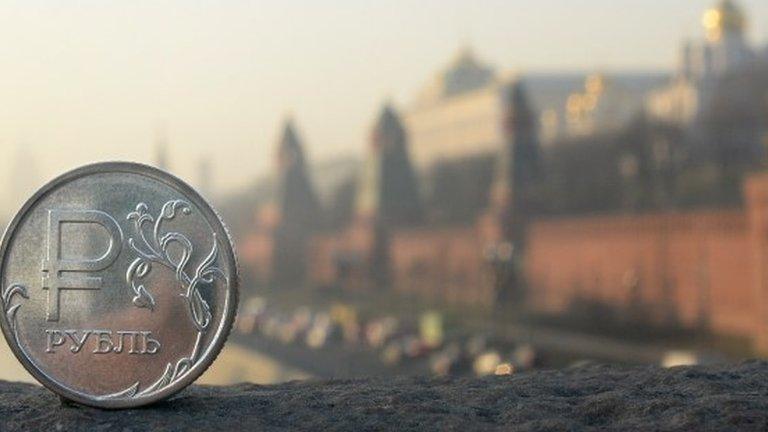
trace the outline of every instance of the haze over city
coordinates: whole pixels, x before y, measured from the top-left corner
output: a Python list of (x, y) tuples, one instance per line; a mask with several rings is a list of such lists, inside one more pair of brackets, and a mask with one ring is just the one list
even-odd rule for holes
[[(10, 186), (0, 189), (0, 203), (14, 205), (42, 182), (76, 165), (98, 160), (121, 159), (153, 162), (158, 133), (169, 141), (170, 170), (195, 183), (200, 159), (210, 158), (214, 187), (221, 192), (249, 184), (256, 176), (268, 174), (282, 118), (294, 116), (312, 160), (322, 160), (345, 154), (361, 153), (375, 115), (384, 99), (406, 107), (421, 87), (465, 45), (472, 45), (479, 58), (501, 71), (672, 71), (682, 39), (701, 37), (701, 11), (711, 5), (711, 0), (675, 2), (657, 0), (585, 1), (546, 0), (533, 3), (520, 1), (462, 2), (455, 1), (335, 2), (184, 2), (178, 1), (118, 3), (86, 1), (74, 5), (43, 1), (1, 2), (0, 37), (6, 42), (0, 49), (0, 100), (0, 144), (4, 152), (0, 167)], [(768, 37), (768, 3), (758, 0), (742, 0), (741, 4), (749, 13), (748, 39), (762, 45)]]
[[(220, 390), (258, 412), (247, 429), (263, 424), (266, 412), (319, 419), (263, 400), (299, 399), (279, 396), (280, 382), (299, 380), (289, 390), (314, 389), (305, 408), (328, 414), (363, 407), (370, 396), (377, 405), (353, 422), (418, 412), (430, 420), (404, 423), (405, 428), (452, 428), (439, 419), (455, 413), (480, 428), (511, 420), (525, 400), (546, 420), (529, 428), (580, 429), (575, 423), (553, 423), (536, 404), (592, 428), (712, 430), (715, 416), (725, 431), (744, 426), (765, 429), (768, 362), (768, 17), (766, 0), (523, 0), (261, 1), (0, 1), (0, 221), (8, 225), (0, 247), (0, 323), (8, 344), (0, 344), (0, 391), (39, 391), (2, 380), (40, 382), (66, 398), (93, 406), (134, 406), (168, 396), (199, 376), (202, 384), (277, 383), (276, 387), (193, 390), (159, 407), (163, 423), (177, 427), (170, 415), (178, 406), (195, 410)], [(6, 395), (0, 429), (33, 412), (32, 428), (47, 422), (61, 429), (61, 412), (92, 422), (98, 417), (52, 399)], [(212, 408), (183, 418), (191, 422), (209, 414), (222, 424), (247, 418), (241, 410)], [(430, 390), (428, 377), (444, 377), (434, 384), (444, 390), (453, 377), (464, 377), (448, 401)], [(632, 409), (653, 420), (670, 417), (671, 427), (633, 427)], [(376, 377), (397, 395), (376, 397), (364, 377)], [(413, 398), (393, 378), (420, 375)], [(413, 399), (415, 409), (400, 410), (396, 401)], [(363, 388), (347, 400), (337, 389)], [(199, 195), (165, 172), (184, 178)], [(29, 402), (50, 401), (42, 410)]]

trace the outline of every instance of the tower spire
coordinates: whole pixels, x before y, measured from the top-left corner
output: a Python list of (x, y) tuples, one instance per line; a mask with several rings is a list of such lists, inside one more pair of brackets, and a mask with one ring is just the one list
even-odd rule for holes
[(531, 187), (540, 175), (540, 162), (538, 132), (536, 116), (529, 102), (525, 87), (521, 81), (517, 80), (504, 87), (504, 122), (503, 127), (505, 139), (497, 165), (491, 199), (492, 210), (501, 219), (500, 223), (507, 231), (503, 234), (509, 241), (521, 243), (524, 224), (528, 217), (533, 203)]
[(155, 127), (155, 141), (154, 145), (155, 149), (155, 166), (160, 169), (164, 170), (168, 170), (168, 148), (167, 129), (165, 123), (161, 122)]
[(284, 124), (281, 136), (277, 144), (276, 171), (276, 190), (275, 203), (279, 220), (274, 235), (274, 243), (272, 277), (273, 281), (287, 285), (302, 284), (306, 268), (306, 251), (309, 235), (318, 225), (320, 210), (318, 200), (308, 174), (302, 144), (292, 119), (288, 118)]
[(416, 223), (422, 220), (422, 207), (415, 173), (409, 156), (407, 134), (398, 115), (390, 103), (385, 103), (372, 131), (368, 161), (364, 168), (362, 182), (358, 198), (358, 212), (374, 216), (382, 222), (390, 226), (405, 225)]

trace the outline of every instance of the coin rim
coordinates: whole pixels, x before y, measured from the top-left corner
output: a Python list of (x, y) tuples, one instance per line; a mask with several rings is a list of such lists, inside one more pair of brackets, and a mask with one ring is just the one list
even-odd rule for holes
[(44, 386), (58, 395), (81, 404), (99, 408), (115, 409), (143, 406), (170, 397), (185, 388), (201, 376), (216, 359), (230, 334), (236, 315), (239, 293), (239, 268), (233, 240), (229, 230), (218, 213), (201, 195), (185, 182), (172, 174), (152, 166), (134, 162), (111, 161), (88, 164), (66, 172), (49, 181), (30, 197), (16, 214), (5, 230), (0, 245), (0, 281), (5, 268), (6, 252), (20, 222), (42, 197), (61, 185), (89, 175), (105, 173), (127, 173), (140, 175), (156, 180), (181, 193), (202, 211), (206, 220), (212, 225), (217, 222), (228, 246), (227, 251), (231, 258), (228, 268), (230, 276), (229, 290), (229, 302), (222, 316), (222, 322), (202, 356), (183, 377), (172, 385), (150, 395), (138, 397), (115, 399), (100, 399), (96, 396), (71, 389), (60, 383), (35, 366), (21, 348), (15, 343), (5, 311), (1, 313), (0, 326), (11, 350), (26, 370)]

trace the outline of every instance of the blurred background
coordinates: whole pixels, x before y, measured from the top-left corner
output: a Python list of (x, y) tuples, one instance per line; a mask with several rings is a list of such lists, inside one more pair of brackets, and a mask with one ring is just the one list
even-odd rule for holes
[[(227, 349), (201, 381), (220, 384), (244, 381), (267, 383), (293, 379), (407, 374), (454, 375), (510, 374), (537, 368), (559, 368), (592, 362), (673, 365), (724, 362), (768, 354), (768, 4), (762, 0), (584, 0), (526, 0), (264, 1), (139, 1), (129, 2), (0, 1), (0, 169), (0, 218), (5, 224), (33, 191), (63, 171), (98, 160), (132, 160), (156, 165), (185, 179), (212, 201), (233, 231), (242, 272), (241, 309)], [(3, 344), (0, 360), (1, 379), (31, 380)]]

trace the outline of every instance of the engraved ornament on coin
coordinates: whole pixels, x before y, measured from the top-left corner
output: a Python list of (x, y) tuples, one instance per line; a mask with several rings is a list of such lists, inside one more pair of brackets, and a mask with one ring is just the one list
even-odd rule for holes
[(8, 226), (0, 247), (0, 271), (3, 333), (17, 358), (37, 380), (66, 399), (95, 407), (116, 408), (139, 406), (168, 397), (187, 386), (204, 372), (221, 350), (232, 325), (236, 309), (238, 282), (237, 265), (230, 237), (217, 214), (191, 187), (161, 170), (134, 163), (109, 162), (90, 165), (68, 172), (47, 184), (26, 203)]

